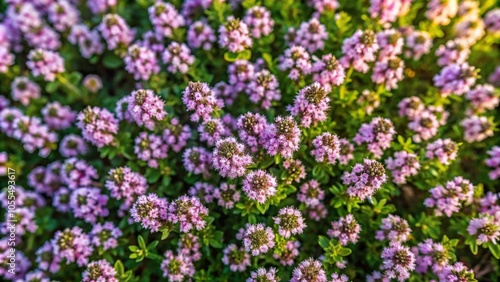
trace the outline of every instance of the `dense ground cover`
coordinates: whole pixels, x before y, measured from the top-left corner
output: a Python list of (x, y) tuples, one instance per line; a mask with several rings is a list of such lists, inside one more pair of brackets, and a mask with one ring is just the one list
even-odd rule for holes
[(1, 5), (0, 44), (0, 148), (1, 201), (0, 279), (18, 281), (291, 281), (298, 282), (345, 281), (498, 281), (500, 277), (500, 194), (500, 138), (497, 132), (500, 77), (500, 8), (494, 0), (475, 1), (439, 0), (424, 1), (250, 0), (125, 1), (107, 0), (7, 0)]

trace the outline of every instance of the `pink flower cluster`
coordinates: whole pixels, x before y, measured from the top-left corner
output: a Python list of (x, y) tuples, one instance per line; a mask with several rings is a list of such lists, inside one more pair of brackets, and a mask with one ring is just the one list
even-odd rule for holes
[(472, 203), (475, 188), (470, 181), (461, 177), (455, 177), (452, 181), (448, 181), (445, 186), (439, 185), (430, 190), (430, 197), (424, 200), (424, 205), (430, 208), (434, 208), (434, 213), (438, 216), (442, 216), (444, 213), (448, 218), (454, 213), (459, 212), (463, 205), (467, 205)]

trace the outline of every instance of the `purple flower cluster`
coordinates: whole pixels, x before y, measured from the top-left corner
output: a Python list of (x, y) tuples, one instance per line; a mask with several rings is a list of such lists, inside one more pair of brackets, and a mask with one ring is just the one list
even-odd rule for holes
[(248, 27), (253, 38), (260, 38), (269, 35), (273, 30), (274, 25), (274, 21), (271, 17), (270, 13), (265, 7), (259, 6), (255, 6), (249, 9), (248, 9), (243, 19), (243, 21)]
[(312, 70), (314, 74), (313, 79), (322, 85), (327, 93), (331, 92), (334, 86), (338, 86), (344, 83), (345, 79), (345, 69), (337, 60), (332, 54), (327, 54), (322, 56), (321, 60), (316, 61), (312, 66)]
[(115, 139), (115, 135), (117, 134), (119, 125), (113, 114), (106, 109), (95, 107), (91, 107), (89, 106), (77, 115), (77, 121), (78, 119), (77, 125), (82, 131), (83, 138), (97, 147), (100, 148), (107, 145), (113, 145)]
[(301, 132), (297, 125), (296, 121), (290, 116), (283, 117), (281, 116), (277, 116), (273, 124), (271, 124), (267, 127), (263, 137), (266, 142), (264, 146), (268, 153), (272, 156), (279, 154), (286, 158), (291, 158), (294, 152), (299, 149), (300, 141), (300, 136)]
[(288, 77), (294, 81), (299, 80), (299, 78), (304, 76), (310, 74), (312, 70), (312, 65), (310, 55), (305, 48), (301, 46), (295, 45), (285, 50), (283, 55), (279, 57), (279, 69), (282, 71), (289, 71)]
[(253, 256), (257, 256), (266, 253), (275, 246), (275, 235), (271, 228), (264, 225), (264, 224), (260, 223), (258, 224), (254, 224), (248, 225), (244, 232), (243, 243), (246, 251)]
[(382, 164), (374, 160), (364, 159), (363, 164), (356, 164), (353, 168), (351, 173), (345, 171), (342, 177), (343, 184), (348, 186), (347, 190), (347, 194), (351, 197), (357, 197), (362, 201), (372, 196), (376, 191), (380, 189), (382, 185), (386, 182), (386, 177), (385, 170)]
[(340, 143), (339, 139), (336, 135), (326, 132), (325, 132), (317, 136), (313, 141), (314, 149), (310, 152), (317, 162), (325, 162), (329, 164), (335, 164), (340, 157)]
[(206, 83), (196, 82), (190, 82), (184, 91), (182, 100), (186, 107), (190, 111), (195, 111), (191, 116), (191, 120), (196, 122), (202, 119), (208, 119), (214, 111), (223, 107), (222, 101), (218, 100), (214, 94), (211, 88)]
[(430, 190), (430, 197), (424, 200), (424, 205), (430, 208), (434, 208), (434, 213), (438, 216), (442, 216), (444, 213), (448, 218), (454, 213), (459, 212), (463, 205), (467, 205), (472, 203), (475, 188), (470, 181), (461, 177), (455, 177), (452, 181), (448, 181), (445, 186), (439, 185)]
[(281, 236), (285, 238), (289, 238), (293, 235), (297, 235), (302, 234), (304, 229), (306, 228), (306, 224), (304, 223), (304, 219), (302, 216), (301, 212), (297, 209), (293, 207), (283, 207), (279, 212), (277, 216), (273, 218), (275, 224), (279, 226), (278, 232)]
[(352, 214), (348, 214), (347, 216), (341, 217), (336, 221), (331, 222), (332, 229), (328, 229), (327, 233), (331, 237), (339, 239), (340, 244), (345, 246), (349, 243), (355, 244), (359, 239), (359, 234), (361, 231), (361, 227)]
[(37, 77), (42, 75), (45, 81), (54, 81), (57, 75), (65, 71), (64, 63), (64, 59), (57, 53), (47, 50), (40, 49), (36, 49), (30, 51), (28, 55), (28, 60), (26, 64), (31, 71), (33, 76)]
[(229, 16), (226, 23), (220, 26), (218, 31), (219, 33), (219, 44), (221, 48), (227, 48), (231, 52), (235, 53), (244, 51), (247, 48), (251, 47), (253, 43), (248, 27), (246, 23), (232, 16)]
[(26, 77), (19, 76), (15, 78), (11, 85), (11, 91), (12, 99), (19, 102), (25, 106), (29, 104), (31, 100), (39, 98), (41, 91), (39, 86), (35, 83)]
[(153, 5), (148, 8), (148, 14), (154, 29), (155, 33), (163, 37), (167, 37), (168, 38), (173, 37), (175, 30), (185, 25), (184, 18), (180, 15), (176, 9), (172, 4), (159, 1)]
[(389, 214), (386, 218), (383, 218), (380, 228), (376, 233), (375, 238), (380, 241), (384, 240), (388, 240), (391, 242), (402, 243), (408, 240), (411, 234), (411, 230), (407, 221), (396, 215)]
[(382, 252), (381, 257), (383, 261), (382, 269), (384, 270), (384, 275), (391, 279), (396, 279), (399, 281), (403, 281), (407, 280), (410, 276), (411, 271), (415, 270), (415, 256), (408, 247), (400, 245), (399, 243), (391, 243), (389, 247), (384, 248)]
[(380, 158), (383, 154), (383, 150), (388, 149), (395, 133), (394, 127), (391, 120), (383, 118), (377, 117), (372, 119), (370, 123), (363, 123), (353, 140), (359, 145), (363, 143), (367, 143), (368, 149), (376, 158)]
[(108, 14), (104, 16), (102, 21), (98, 28), (107, 44), (109, 50), (122, 49), (126, 49), (130, 44), (132, 42), (135, 35), (134, 31), (130, 29), (125, 20), (120, 16), (116, 14)]
[(159, 166), (159, 162), (167, 157), (168, 147), (162, 140), (160, 136), (153, 134), (149, 134), (146, 132), (141, 132), (135, 139), (134, 151), (137, 155), (137, 159), (147, 162), (148, 167), (156, 168)]
[(387, 158), (385, 162), (387, 169), (391, 170), (392, 175), (393, 177), (393, 181), (397, 184), (405, 184), (408, 177), (413, 176), (417, 174), (420, 167), (418, 160), (416, 155), (405, 151), (399, 151), (394, 153), (394, 158), (392, 157)]
[(477, 74), (475, 67), (471, 66), (467, 63), (458, 64), (454, 63), (455, 64), (450, 64), (444, 67), (439, 74), (438, 74), (433, 78), (435, 86), (440, 89), (441, 95), (446, 96), (453, 94), (461, 96), (468, 91), (474, 84), (476, 80)]
[(223, 177), (235, 178), (245, 175), (246, 167), (253, 163), (252, 157), (244, 152), (244, 145), (237, 142), (235, 138), (229, 137), (220, 140), (216, 142), (216, 147), (213, 152), (213, 156), (212, 159), (214, 168), (219, 171), (219, 174)]
[(154, 52), (148, 48), (144, 47), (134, 44), (129, 47), (126, 55), (124, 59), (125, 64), (125, 68), (129, 73), (133, 75), (135, 80), (148, 80), (153, 74), (157, 74), (160, 69), (157, 63), (156, 57)]
[(373, 62), (377, 59), (375, 55), (380, 48), (376, 37), (373, 31), (369, 30), (366, 31), (358, 30), (350, 37), (345, 39), (342, 46), (342, 54), (344, 55), (340, 60), (340, 62), (344, 68), (354, 67), (352, 68), (358, 71), (364, 73), (368, 72), (370, 66), (366, 63)]
[(151, 90), (140, 89), (132, 92), (128, 98), (128, 111), (135, 122), (139, 125), (144, 126), (148, 129), (153, 130), (155, 127), (155, 123), (161, 121), (165, 118), (166, 114), (164, 101)]
[(448, 138), (446, 139), (438, 139), (433, 142), (428, 144), (426, 148), (426, 157), (430, 159), (437, 159), (441, 163), (445, 165), (449, 165), (451, 161), (455, 160), (457, 156), (458, 152), (458, 146), (455, 142)]
[(148, 187), (147, 182), (145, 177), (138, 173), (133, 171), (128, 167), (119, 167), (109, 171), (105, 186), (110, 192), (111, 197), (118, 199), (124, 199), (124, 204), (125, 208), (130, 207), (136, 196), (144, 195)]
[(489, 174), (489, 178), (493, 180), (494, 180), (500, 177), (500, 147), (498, 146), (493, 146), (487, 153), (489, 156), (489, 158), (485, 160), (486, 166), (487, 166), (493, 169), (492, 170)]
[(298, 118), (301, 122), (300, 124), (305, 127), (310, 127), (311, 125), (315, 125), (319, 122), (322, 122), (326, 120), (329, 108), (330, 97), (328, 99), (327, 93), (323, 87), (317, 82), (316, 82), (300, 90), (298, 94), (295, 98), (293, 106), (288, 106), (287, 109), (291, 114), (293, 116)]
[(83, 272), (82, 277), (82, 282), (106, 281), (109, 282), (116, 282), (120, 281), (116, 277), (117, 273), (111, 264), (105, 260), (97, 260), (99, 261), (94, 261), (88, 264), (87, 269)]
[(191, 51), (188, 46), (184, 44), (180, 44), (176, 42), (171, 42), (164, 51), (162, 55), (163, 62), (167, 65), (167, 69), (171, 74), (180, 73), (184, 74), (189, 71), (189, 67), (194, 63), (195, 59), (193, 55), (191, 55)]

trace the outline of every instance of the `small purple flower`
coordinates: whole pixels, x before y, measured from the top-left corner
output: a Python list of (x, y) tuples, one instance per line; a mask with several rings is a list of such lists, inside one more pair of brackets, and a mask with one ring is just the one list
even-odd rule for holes
[(163, 2), (158, 0), (156, 3), (148, 8), (148, 14), (156, 34), (169, 38), (173, 37), (173, 31), (185, 25), (185, 21), (182, 15), (180, 15), (176, 9), (172, 4)]
[(0, 73), (4, 73), (8, 72), (9, 66), (13, 65), (14, 63), (15, 57), (6, 46), (0, 46)]
[(321, 14), (327, 12), (331, 12), (335, 10), (339, 7), (339, 4), (337, 0), (309, 0), (308, 3), (311, 7), (312, 5), (316, 11)]
[(300, 263), (293, 271), (292, 276), (290, 282), (301, 282), (305, 281), (312, 282), (327, 282), (327, 277), (325, 272), (323, 269), (321, 262), (312, 258), (308, 258)]
[(387, 24), (395, 22), (398, 18), (398, 17), (403, 15), (407, 13), (410, 8), (405, 6), (405, 2), (408, 2), (408, 6), (411, 4), (411, 0), (407, 1), (399, 0), (394, 1), (386, 0), (370, 0), (370, 7), (369, 9), (370, 15), (373, 19), (377, 19), (382, 24)]
[(348, 185), (347, 194), (351, 197), (358, 197), (362, 201), (372, 196), (376, 191), (380, 189), (382, 185), (386, 182), (386, 177), (385, 170), (382, 164), (374, 160), (364, 159), (364, 164), (356, 164), (353, 168), (352, 172), (350, 173), (346, 171), (342, 177), (343, 184)]
[(240, 92), (234, 91), (234, 90), (232, 86), (225, 82), (221, 81), (221, 82), (216, 83), (213, 88), (213, 91), (217, 99), (221, 99), (224, 103), (226, 105), (233, 105), (234, 101), (237, 97), (239, 93)]
[(282, 71), (289, 71), (288, 77), (294, 81), (299, 80), (299, 78), (309, 74), (312, 72), (312, 65), (309, 53), (308, 53), (304, 47), (300, 46), (293, 46), (285, 50), (283, 55), (279, 56), (279, 69)]
[(328, 132), (324, 132), (318, 136), (313, 140), (314, 149), (311, 151), (311, 155), (314, 157), (317, 162), (324, 162), (330, 164), (335, 164), (338, 159), (339, 159), (340, 155), (340, 142), (337, 136)]
[(254, 153), (258, 151), (264, 143), (262, 136), (267, 126), (267, 122), (265, 117), (260, 114), (249, 112), (239, 117), (237, 122), (238, 132), (239, 137), (250, 149)]
[(271, 14), (265, 7), (259, 6), (254, 6), (247, 10), (245, 15), (243, 21), (248, 27), (253, 38), (260, 38), (269, 35), (273, 30), (274, 25), (274, 21), (271, 16)]
[(255, 68), (253, 64), (246, 60), (236, 60), (235, 62), (229, 65), (228, 70), (229, 84), (234, 91), (241, 92), (247, 90), (249, 87), (249, 83), (254, 79), (255, 73)]
[(184, 233), (180, 235), (180, 238), (178, 242), (178, 252), (187, 255), (190, 260), (193, 261), (197, 261), (201, 259), (202, 255), (200, 251), (201, 249), (199, 237), (189, 233)]
[(15, 78), (11, 85), (11, 93), (13, 101), (18, 101), (25, 106), (29, 104), (31, 100), (40, 98), (41, 89), (37, 84), (27, 78), (27, 77), (20, 76)]
[(476, 218), (472, 218), (469, 222), (467, 230), (469, 235), (474, 236), (478, 245), (490, 242), (493, 244), (497, 244), (497, 240), (499, 239), (500, 235), (500, 223), (498, 218), (494, 216), (486, 214), (482, 214)]
[(493, 122), (486, 117), (482, 116), (473, 115), (473, 116), (468, 117), (461, 121), (460, 125), (464, 128), (464, 140), (469, 143), (478, 142), (482, 141), (490, 136), (493, 136), (493, 126), (494, 128)]
[(189, 70), (189, 67), (195, 62), (195, 56), (191, 55), (191, 51), (188, 46), (184, 44), (180, 44), (176, 42), (171, 42), (167, 47), (163, 53), (162, 57), (163, 61), (167, 66), (167, 71), (173, 74), (178, 73), (186, 74)]
[(147, 129), (152, 130), (155, 128), (155, 123), (163, 120), (166, 116), (165, 105), (164, 101), (151, 90), (139, 89), (141, 90), (132, 91), (128, 99), (128, 111), (136, 123), (141, 126), (144, 125)]
[(463, 263), (459, 262), (456, 262), (452, 265), (447, 265), (442, 272), (439, 273), (439, 282), (447, 282), (451, 281), (455, 282), (464, 281), (475, 281), (474, 276), (474, 272), (466, 267)]
[(354, 158), (353, 154), (354, 150), (354, 146), (347, 139), (343, 138), (339, 139), (339, 149), (340, 147), (339, 154), (339, 163), (343, 165), (349, 164), (347, 163)]
[(202, 202), (207, 203), (212, 203), (215, 197), (215, 187), (212, 185), (208, 183), (200, 182), (196, 182), (194, 185), (189, 188), (188, 193), (191, 196), (197, 197), (197, 198), (201, 199)]
[(352, 214), (348, 214), (347, 216), (341, 217), (336, 221), (331, 222), (332, 229), (329, 229), (327, 232), (329, 236), (334, 238), (338, 238), (340, 244), (344, 246), (350, 243), (356, 244), (359, 239), (359, 234), (361, 231), (361, 227)]
[(420, 168), (420, 164), (416, 155), (405, 151), (399, 151), (394, 153), (394, 158), (392, 157), (387, 158), (385, 162), (387, 169), (391, 170), (392, 175), (393, 177), (393, 181), (397, 184), (405, 184), (408, 177), (413, 176), (417, 174)]
[(411, 233), (411, 230), (407, 221), (396, 215), (389, 214), (386, 218), (383, 218), (380, 226), (380, 230), (377, 231), (375, 238), (381, 241), (388, 240), (392, 243), (393, 242), (398, 243), (402, 243), (408, 240)]
[(319, 22), (317, 18), (313, 17), (307, 22), (302, 22), (299, 28), (296, 33), (294, 41), (295, 45), (301, 46), (305, 48), (308, 52), (313, 53), (319, 50), (323, 50), (325, 46), (325, 42), (328, 38), (328, 33), (325, 26)]
[(440, 45), (435, 53), (438, 58), (437, 64), (440, 66), (447, 66), (451, 64), (462, 64), (466, 62), (469, 57), (470, 49), (464, 41), (456, 39), (454, 40), (447, 41), (445, 45)]
[(283, 163), (283, 167), (285, 170), (286, 174), (284, 178), (283, 178), (287, 184), (292, 184), (292, 182), (294, 182), (298, 183), (303, 179), (306, 177), (305, 167), (300, 160), (286, 159)]
[(249, 278), (246, 279), (246, 282), (258, 282), (262, 281), (271, 282), (278, 282), (281, 280), (280, 279), (277, 275), (277, 269), (275, 268), (269, 268), (269, 270), (264, 269), (266, 268), (261, 267), (256, 270), (257, 271), (252, 271)]
[(168, 208), (168, 218), (173, 224), (178, 223), (180, 224), (180, 232), (190, 232), (190, 230), (195, 229), (199, 231), (206, 227), (206, 223), (205, 218), (208, 214), (208, 209), (201, 204), (200, 200), (196, 197), (191, 197), (183, 195), (171, 203)]
[(367, 143), (368, 149), (376, 158), (380, 158), (383, 154), (383, 150), (388, 149), (395, 133), (394, 127), (391, 120), (384, 118), (378, 117), (374, 117), (369, 124), (363, 123), (353, 140), (359, 145), (363, 143)]
[(64, 137), (60, 143), (59, 150), (62, 156), (66, 158), (75, 157), (79, 156), (80, 155), (84, 155), (88, 150), (87, 144), (85, 142), (80, 136), (73, 134), (69, 134)]
[(284, 266), (290, 266), (294, 264), (294, 262), (295, 258), (299, 256), (299, 252), (300, 242), (298, 241), (287, 241), (284, 247), (284, 249), (280, 250), (280, 253), (274, 253), (273, 255), (274, 259), (279, 260), (280, 264)]
[(99, 14), (104, 12), (116, 6), (117, 4), (117, 0), (87, 0), (87, 5), (93, 14)]
[(54, 254), (52, 246), (50, 242), (51, 241), (46, 241), (36, 252), (36, 259), (37, 267), (43, 271), (47, 271), (51, 273), (56, 273), (60, 268), (60, 262), (61, 258), (55, 254)]
[(389, 247), (384, 248), (382, 252), (381, 257), (383, 261), (382, 267), (381, 267), (384, 271), (384, 275), (391, 279), (396, 279), (401, 282), (407, 280), (410, 276), (411, 271), (415, 270), (415, 255), (411, 252), (409, 248), (398, 243), (391, 243)]
[(8, 211), (5, 212), (5, 221), (0, 224), (0, 232), (3, 234), (10, 234), (11, 227), (13, 221), (15, 224), (15, 231), (17, 235), (21, 236), (27, 234), (34, 234), (38, 230), (38, 226), (35, 221), (35, 209), (28, 207), (16, 207), (14, 215), (12, 212)]
[(249, 33), (248, 26), (243, 22), (233, 16), (229, 16), (226, 23), (220, 26), (218, 31), (219, 33), (219, 44), (221, 48), (227, 48), (231, 52), (235, 53), (244, 51), (247, 48), (251, 47), (253, 43)]
[(344, 68), (352, 67), (356, 70), (362, 73), (368, 72), (369, 68), (368, 62), (374, 62), (376, 59), (375, 53), (380, 49), (378, 42), (374, 32), (370, 30), (363, 31), (358, 29), (351, 37), (345, 39), (342, 46), (342, 54), (344, 55), (340, 60), (340, 62)]
[(267, 151), (269, 155), (273, 156), (279, 154), (286, 158), (291, 158), (294, 152), (298, 150), (299, 148), (301, 136), (301, 132), (297, 125), (296, 121), (290, 116), (283, 117), (281, 116), (277, 116), (274, 123), (266, 127), (266, 130), (263, 136), (264, 140), (266, 140), (264, 147)]
[(88, 187), (84, 187), (82, 188), (78, 188), (72, 192), (70, 199), (70, 207), (72, 210), (75, 218), (82, 218), (86, 222), (94, 224), (96, 223), (98, 217), (104, 217), (108, 216), (109, 212), (106, 206), (109, 198), (107, 195), (101, 194), (100, 188)]
[(119, 200), (124, 199), (126, 208), (130, 206), (136, 196), (140, 196), (145, 194), (148, 187), (146, 178), (140, 174), (132, 171), (129, 167), (118, 167), (109, 171), (105, 186), (110, 192), (111, 197)]
[(277, 190), (277, 183), (276, 178), (272, 175), (262, 170), (251, 171), (251, 172), (247, 174), (243, 181), (243, 190), (247, 196), (249, 198), (256, 201), (261, 204), (264, 204), (268, 199), (276, 194)]
[(298, 201), (304, 203), (307, 207), (312, 207), (316, 206), (321, 203), (324, 198), (325, 194), (324, 190), (319, 187), (319, 183), (315, 180), (313, 179), (301, 185), (300, 190), (297, 196)]
[(255, 104), (260, 104), (263, 109), (269, 109), (272, 105), (272, 101), (278, 101), (281, 99), (281, 95), (278, 81), (274, 75), (267, 70), (263, 70), (256, 73), (249, 82), (246, 87), (246, 91), (249, 96), (250, 101)]
[(326, 93), (330, 93), (334, 86), (339, 86), (344, 83), (345, 77), (345, 69), (332, 54), (327, 54), (322, 56), (321, 60), (316, 61), (313, 65), (312, 70), (314, 73), (313, 80), (320, 83), (324, 88)]
[(188, 86), (187, 86), (183, 92), (183, 96), (182, 100), (186, 107), (190, 111), (196, 111), (191, 114), (191, 120), (197, 123), (200, 119), (208, 119), (214, 111), (223, 107), (222, 101), (217, 99), (214, 93), (206, 83), (196, 82), (189, 82)]
[(139, 196), (139, 197), (130, 210), (130, 214), (134, 222), (140, 222), (142, 227), (146, 229), (150, 229), (151, 231), (156, 232), (160, 231), (164, 229), (169, 229), (172, 227), (172, 223), (167, 218), (169, 204), (167, 200), (163, 198), (159, 198), (156, 194), (151, 193), (151, 194)]
[(489, 174), (489, 179), (494, 180), (500, 177), (500, 147), (498, 146), (493, 146), (487, 153), (489, 156), (489, 158), (485, 160), (485, 164), (489, 167), (493, 169), (492, 170)]
[(86, 25), (82, 24), (79, 24), (72, 26), (70, 34), (68, 36), (68, 41), (73, 44), (79, 46), (80, 52), (83, 58), (89, 58), (96, 54), (101, 54), (104, 50), (104, 46), (101, 41), (101, 38), (97, 29), (91, 31)]
[(98, 28), (106, 42), (109, 50), (113, 50), (117, 49), (122, 50), (126, 49), (134, 39), (135, 33), (127, 24), (123, 18), (117, 14), (108, 14), (103, 17), (103, 19)]
[(245, 271), (247, 267), (251, 265), (250, 256), (242, 247), (238, 248), (235, 244), (229, 244), (223, 251), (223, 256), (222, 261), (224, 265), (229, 265), (231, 272), (241, 272)]
[(484, 22), (485, 28), (488, 32), (492, 34), (496, 37), (500, 37), (500, 9), (496, 8), (491, 10), (487, 12), (484, 18)]
[(494, 109), (498, 106), (499, 102), (499, 98), (495, 92), (495, 88), (491, 85), (487, 84), (478, 85), (473, 89), (466, 93), (465, 98), (469, 101), (471, 106), (476, 113), (479, 113)]
[(170, 121), (166, 126), (167, 127), (164, 131), (162, 137), (163, 141), (175, 152), (180, 152), (186, 145), (191, 136), (191, 131), (188, 125), (184, 125), (180, 124), (178, 117), (173, 117)]
[(248, 252), (253, 256), (257, 256), (266, 253), (275, 246), (275, 236), (271, 228), (264, 225), (265, 224), (260, 223), (258, 224), (252, 224), (248, 225), (245, 231), (243, 241), (245, 249)]
[(316, 82), (300, 90), (298, 94), (295, 98), (293, 106), (287, 106), (287, 110), (291, 113), (291, 115), (300, 119), (301, 126), (308, 128), (308, 127), (317, 125), (318, 122), (322, 122), (326, 120), (330, 104), (329, 106), (330, 99), (327, 94), (327, 93), (320, 83)]
[(451, 94), (454, 94), (460, 96), (467, 92), (474, 84), (476, 80), (477, 76), (477, 72), (475, 67), (470, 66), (466, 63), (461, 64), (451, 64), (444, 67), (439, 74), (433, 77), (434, 85), (438, 88), (440, 88), (441, 95), (446, 97)]
[(85, 234), (80, 227), (75, 226), (71, 228), (66, 228), (65, 230), (56, 232), (54, 237), (51, 241), (51, 246), (53, 250), (53, 254), (61, 260), (65, 260), (66, 264), (69, 264), (75, 262), (81, 267), (88, 264), (89, 258), (93, 251), (93, 248), (91, 244), (89, 235)]
[(244, 175), (246, 171), (246, 167), (253, 163), (252, 158), (250, 155), (245, 154), (244, 149), (244, 145), (237, 142), (235, 138), (229, 137), (220, 140), (216, 142), (216, 147), (214, 150), (212, 159), (214, 168), (219, 171), (219, 174), (223, 177), (236, 178)]
[(406, 34), (405, 49), (404, 55), (408, 58), (412, 58), (414, 60), (419, 60), (424, 54), (428, 54), (433, 45), (431, 36), (428, 32), (417, 30), (413, 31), (413, 30)]
[(199, 136), (199, 140), (208, 144), (208, 146), (214, 146), (216, 142), (225, 136), (229, 135), (227, 130), (220, 118), (219, 119), (210, 118), (205, 120), (200, 124), (198, 128)]
[(86, 161), (75, 158), (70, 158), (65, 160), (60, 169), (61, 180), (72, 190), (82, 187), (87, 187), (92, 185), (93, 181), (96, 181), (98, 178), (97, 170), (93, 166), (88, 164)]
[(202, 147), (193, 147), (185, 150), (183, 154), (183, 164), (185, 169), (189, 172), (195, 174), (202, 174), (205, 176), (210, 176), (210, 170), (212, 163), (212, 154)]
[(117, 134), (119, 125), (113, 114), (106, 109), (88, 106), (88, 107), (78, 114), (77, 119), (78, 121), (77, 125), (82, 131), (83, 138), (97, 147), (100, 148), (107, 145), (112, 145), (115, 141), (115, 135)]
[(80, 15), (79, 11), (70, 1), (64, 0), (58, 0), (52, 2), (48, 7), (47, 11), (48, 19), (52, 24), (56, 30), (60, 32), (64, 32), (72, 26), (80, 22)]
[(159, 165), (159, 161), (167, 157), (168, 148), (167, 144), (162, 141), (160, 136), (153, 134), (149, 134), (146, 132), (141, 132), (135, 139), (134, 151), (137, 155), (137, 158), (147, 163), (148, 167), (157, 168)]
[(168, 278), (168, 281), (176, 282), (180, 282), (188, 280), (195, 275), (195, 269), (193, 263), (189, 258), (189, 257), (184, 254), (180, 253), (176, 256), (174, 254), (170, 249), (165, 252), (165, 258), (162, 262), (160, 267), (163, 272), (163, 277)]
[(430, 208), (434, 208), (434, 213), (438, 216), (442, 216), (444, 213), (448, 218), (455, 212), (459, 212), (463, 205), (467, 205), (472, 203), (475, 188), (470, 181), (461, 177), (455, 177), (452, 181), (448, 181), (445, 186), (439, 185), (430, 190), (430, 197), (424, 200), (424, 205)]
[(103, 259), (102, 260), (94, 261), (89, 263), (86, 269), (82, 274), (82, 282), (106, 281), (109, 282), (118, 282), (119, 280), (117, 279), (118, 273), (110, 263)]
[(112, 222), (105, 222), (104, 224), (98, 223), (94, 225), (90, 234), (92, 243), (96, 248), (101, 247), (105, 250), (115, 249), (118, 245), (118, 240), (123, 234), (120, 228), (115, 226)]
[(458, 5), (457, 0), (442, 1), (443, 0), (430, 0), (427, 5), (426, 17), (436, 25), (440, 25), (444, 26), (449, 24), (451, 19), (457, 14), (458, 10)]
[(47, 104), (41, 111), (44, 121), (51, 129), (56, 130), (62, 130), (67, 128), (72, 125), (76, 118), (76, 114), (69, 106), (65, 106), (61, 105), (58, 101), (56, 101)]
[(331, 278), (332, 278), (331, 282), (348, 282), (349, 280), (349, 278), (344, 274), (332, 273)]
[(412, 97), (407, 97), (403, 99), (398, 103), (398, 107), (399, 109), (398, 113), (400, 117), (406, 117), (411, 120), (412, 120), (418, 115), (425, 110), (425, 106), (421, 99), (420, 98), (415, 96), (410, 96)]
[(236, 189), (236, 185), (234, 184), (229, 184), (224, 182), (220, 186), (220, 187), (215, 188), (214, 193), (213, 191), (213, 196), (216, 200), (218, 205), (227, 209), (232, 209), (235, 204), (236, 203), (240, 200), (241, 196), (241, 195), (240, 191)]
[(56, 75), (65, 71), (64, 63), (64, 59), (57, 53), (51, 51), (40, 49), (34, 49), (29, 52), (28, 56), (28, 60), (26, 64), (32, 73), (34, 77), (43, 76), (45, 81), (55, 81)]
[(426, 157), (430, 159), (437, 159), (441, 163), (445, 165), (449, 165), (451, 161), (455, 160), (457, 156), (458, 152), (458, 146), (455, 142), (448, 138), (446, 139), (438, 139), (433, 142), (428, 144), (426, 148)]
[(56, 192), (55, 190), (53, 197), (52, 206), (58, 211), (65, 213), (70, 211), (70, 206), (69, 204), (70, 200), (71, 192), (68, 188), (60, 187)]
[(97, 75), (91, 74), (87, 75), (86, 75), (82, 82), (82, 84), (89, 92), (93, 93), (97, 93), (103, 86), (101, 78)]
[(192, 48), (201, 48), (207, 51), (211, 49), (213, 44), (217, 39), (215, 35), (214, 30), (206, 23), (202, 21), (196, 21), (190, 25), (187, 34), (187, 39), (188, 45)]
[(423, 242), (418, 244), (418, 246), (412, 249), (416, 256), (416, 267), (415, 271), (419, 273), (428, 273), (429, 266), (435, 274), (439, 275), (449, 263), (449, 258), (447, 254), (447, 251), (441, 243), (436, 243), (431, 239), (427, 239)]
[(129, 47), (126, 55), (124, 59), (125, 65), (125, 69), (131, 74), (132, 74), (135, 80), (149, 80), (152, 74), (157, 74), (160, 69), (158, 65), (155, 53), (147, 47), (142, 47), (138, 45), (134, 44)]
[(373, 71), (371, 78), (374, 83), (379, 84), (384, 84), (387, 91), (398, 88), (398, 82), (404, 79), (404, 61), (398, 57), (386, 57), (376, 62)]

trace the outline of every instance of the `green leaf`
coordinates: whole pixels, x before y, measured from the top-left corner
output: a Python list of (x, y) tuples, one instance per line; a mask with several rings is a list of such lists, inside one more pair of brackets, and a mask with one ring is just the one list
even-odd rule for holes
[(476, 241), (475, 240), (469, 245), (470, 247), (471, 252), (475, 255), (478, 253), (478, 246)]
[(148, 250), (152, 250), (152, 249), (156, 248), (157, 244), (158, 246), (159, 241), (158, 240), (154, 240), (156, 241), (151, 242), (147, 247)]
[(210, 245), (215, 248), (219, 248), (218, 249), (223, 247), (222, 242), (218, 240), (211, 239), (210, 241)]
[(129, 250), (133, 252), (136, 252), (139, 248), (137, 246), (133, 245), (131, 246), (129, 246)]
[(146, 250), (147, 248), (144, 240), (142, 236), (140, 235), (139, 235), (137, 240), (138, 240), (139, 247), (143, 250)]
[(224, 58), (226, 61), (231, 63), (236, 61), (237, 60), (239, 55), (238, 53), (226, 52), (224, 54)]
[(50, 82), (46, 84), (45, 89), (48, 93), (53, 93), (58, 89), (59, 85), (57, 81), (52, 81), (54, 82)]
[(170, 230), (166, 229), (165, 229), (161, 231), (163, 232), (162, 233), (161, 240), (166, 240), (164, 239), (168, 238), (169, 234), (170, 234)]
[(339, 255), (342, 256), (347, 256), (351, 254), (352, 252), (352, 250), (348, 248), (341, 248), (338, 252)]
[(119, 260), (117, 260), (114, 265), (114, 267), (118, 274), (119, 275), (121, 276), (124, 272), (124, 267), (121, 261)]
[(491, 253), (496, 259), (500, 259), (500, 245), (495, 244), (491, 243), (490, 242), (488, 247)]
[(320, 235), (318, 240), (319, 245), (324, 249), (327, 249), (329, 246), (329, 240), (325, 237)]
[(112, 54), (109, 54), (109, 53), (104, 56), (103, 61), (104, 66), (105, 66), (111, 69), (116, 69), (120, 67), (123, 63), (123, 60), (117, 56)]

